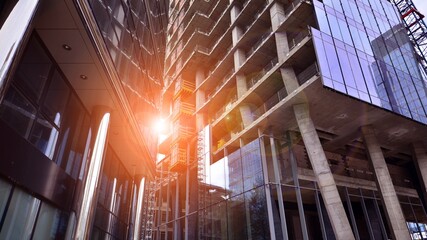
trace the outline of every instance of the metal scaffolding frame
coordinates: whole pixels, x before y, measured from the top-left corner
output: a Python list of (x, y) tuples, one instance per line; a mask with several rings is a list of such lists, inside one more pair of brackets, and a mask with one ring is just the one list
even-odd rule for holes
[(146, 188), (147, 193), (144, 197), (143, 203), (142, 220), (143, 224), (141, 226), (141, 239), (149, 240), (153, 239), (153, 235), (155, 224), (154, 226), (155, 211), (157, 208), (162, 206), (156, 206), (157, 201), (156, 196), (156, 192), (160, 190), (161, 186), (165, 185), (169, 183), (177, 178), (178, 174), (173, 172), (167, 171), (163, 171), (157, 168), (155, 179), (148, 182), (147, 189)]

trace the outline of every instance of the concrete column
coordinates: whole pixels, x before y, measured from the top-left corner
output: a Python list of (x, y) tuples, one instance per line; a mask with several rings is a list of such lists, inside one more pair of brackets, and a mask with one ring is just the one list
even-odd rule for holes
[[(279, 62), (284, 60), (284, 59), (289, 51), (289, 46), (288, 42), (287, 33), (285, 32), (276, 32), (275, 35), (276, 45), (278, 57)], [(275, 31), (277, 30), (280, 24), (285, 18), (283, 5), (279, 3), (274, 3), (270, 9), (270, 16), (271, 20), (272, 30)]]
[(346, 240), (355, 239), (340, 197), (338, 190), (326, 157), (321, 144), (314, 125), (309, 115), (308, 106), (305, 104), (294, 105), (294, 113), (310, 160), (324, 203), (327, 212), (337, 240)]
[(236, 72), (240, 67), (246, 60), (246, 56), (245, 52), (241, 49), (236, 49), (236, 51), (234, 53), (234, 66)]
[(178, 37), (181, 37), (184, 31), (184, 25), (179, 25), (178, 28)]
[[(412, 148), (414, 156), (416, 159), (416, 164), (417, 164), (422, 177), (422, 182), (424, 185), (424, 187), (427, 186), (427, 155), (425, 149), (425, 148), (422, 142), (417, 142), (412, 144)], [(424, 191), (426, 190), (424, 189), (423, 189)]]
[[(205, 91), (201, 89), (198, 89), (196, 92), (196, 108), (200, 108), (206, 101)], [(198, 131), (202, 129), (205, 125), (205, 118), (204, 113), (201, 112), (196, 114), (196, 130)], [(200, 85), (205, 79), (204, 71), (202, 69), (198, 69), (196, 72), (195, 81), (196, 82), (196, 86), (200, 86)]]
[(75, 201), (77, 204), (77, 222), (74, 237), (74, 239), (88, 239), (95, 213), (97, 201), (98, 185), (105, 154), (110, 117), (109, 108), (102, 106), (98, 106), (93, 109), (91, 116), (91, 127), (89, 132), (90, 150), (89, 149), (90, 156), (87, 156), (87, 159), (83, 161), (82, 166), (84, 169), (81, 173), (82, 178), (78, 177), (82, 182), (82, 188)]
[(236, 77), (237, 96), (238, 99), (244, 95), (247, 91), (247, 85), (246, 78), (245, 76), (241, 74), (237, 74)]
[(295, 90), (299, 87), (299, 84), (296, 76), (294, 71), (292, 67), (284, 67), (280, 69), (280, 70), (285, 87), (288, 94), (292, 93)]
[[(198, 89), (196, 92), (196, 107), (198, 108), (202, 106), (205, 102), (205, 92), (204, 90)], [(202, 69), (198, 69), (196, 72), (195, 80), (196, 84), (196, 86), (200, 86), (203, 81), (205, 80), (205, 76), (203, 71)]]
[(241, 28), (236, 26), (232, 30), (232, 40), (233, 46), (236, 46), (238, 42), (242, 36), (244, 32), (243, 31)]
[[(243, 105), (239, 107), (239, 109), (244, 127), (246, 127), (252, 123), (253, 121), (253, 117), (251, 109), (249, 105)], [(237, 76), (236, 74), (237, 97), (240, 98), (245, 92), (246, 94), (247, 88), (246, 78), (243, 74), (238, 74)], [(236, 71), (245, 60), (244, 52), (238, 48), (234, 54), (234, 59), (235, 69)]]
[(183, 61), (182, 55), (181, 54), (177, 61), (175, 71), (179, 71), (183, 65), (184, 62)]
[(289, 52), (289, 46), (287, 34), (286, 32), (277, 32), (276, 34), (275, 32), (276, 47), (277, 51), (278, 61), (280, 62), (284, 61), (287, 56), (287, 55)]
[(424, 145), (422, 142), (417, 142), (412, 144), (412, 153), (414, 160), (414, 164), (415, 164), (421, 190), (423, 196), (422, 196), (424, 207), (427, 208), (427, 156)]
[(184, 44), (183, 45), (183, 40), (180, 40), (177, 47), (177, 53), (180, 53), (183, 48)]
[[(243, 30), (240, 27), (236, 26), (232, 29), (232, 42), (233, 46), (237, 46), (236, 45), (243, 34)], [(239, 6), (235, 5), (234, 5), (231, 10), (230, 12), (231, 24), (235, 21), (241, 10)]]
[(284, 8), (282, 4), (277, 2), (276, 2), (271, 6), (270, 10), (270, 14), (272, 29), (274, 31), (278, 29), (280, 23), (285, 19)]
[[(278, 61), (280, 62), (284, 61), (286, 57), (289, 52), (289, 46), (287, 34), (286, 32), (276, 32), (275, 35), (277, 53)], [(285, 67), (280, 69), (283, 81), (286, 88), (288, 94), (289, 94), (299, 87), (299, 84), (295, 73), (292, 67)], [(274, 3), (270, 9), (270, 13), (272, 28), (274, 32), (279, 26), (280, 22), (282, 22), (285, 17), (284, 14), (284, 9), (282, 4), (278, 3)]]
[(389, 223), (393, 237), (393, 239), (411, 239), (407, 228), (405, 219), (398, 199), (393, 185), (391, 177), (389, 172), (381, 149), (376, 138), (374, 130), (371, 126), (363, 126), (361, 130), (363, 137), (365, 146), (373, 168), (376, 178), (377, 186), (380, 191), (387, 219)]
[[(235, 5), (234, 5), (230, 11), (230, 15), (231, 23), (233, 23), (235, 21), (241, 10), (239, 6)], [(230, 4), (232, 1), (233, 0), (230, 0)]]
[(251, 109), (252, 108), (248, 105), (243, 105), (239, 107), (239, 110), (241, 115), (243, 126), (246, 127), (250, 125), (253, 121), (253, 117)]

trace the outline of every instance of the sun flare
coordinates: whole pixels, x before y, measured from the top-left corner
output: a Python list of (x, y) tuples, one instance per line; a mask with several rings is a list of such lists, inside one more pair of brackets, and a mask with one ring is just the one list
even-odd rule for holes
[(155, 121), (154, 126), (155, 131), (160, 135), (163, 134), (165, 134), (167, 130), (167, 124), (165, 120), (163, 119), (159, 119)]

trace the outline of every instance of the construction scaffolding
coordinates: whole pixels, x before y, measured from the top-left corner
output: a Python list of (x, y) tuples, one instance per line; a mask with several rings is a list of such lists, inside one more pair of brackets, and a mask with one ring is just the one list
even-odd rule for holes
[(141, 230), (141, 239), (148, 240), (152, 240), (153, 238), (155, 215), (155, 210), (158, 209), (157, 202), (156, 194), (160, 190), (161, 186), (168, 184), (172, 181), (177, 179), (178, 174), (168, 171), (163, 171), (157, 168), (156, 176), (154, 180), (149, 181), (145, 190), (148, 194), (144, 194), (142, 214), (141, 219), (142, 219)]
[(199, 239), (204, 239), (205, 233), (206, 217), (207, 201), (206, 203), (207, 197), (206, 195), (207, 193), (206, 185), (200, 184), (206, 182), (206, 160), (205, 137), (205, 131), (200, 131), (197, 136), (197, 154), (198, 180), (199, 184), (198, 189), (198, 205), (199, 209), (198, 216), (198, 229)]
[(422, 74), (425, 78), (427, 75), (427, 26), (423, 20), (425, 16), (418, 11), (414, 4), (411, 0), (391, 0), (392, 3), (394, 3), (398, 10), (407, 30), (408, 35), (411, 41), (412, 42), (420, 64), (420, 67), (424, 70)]

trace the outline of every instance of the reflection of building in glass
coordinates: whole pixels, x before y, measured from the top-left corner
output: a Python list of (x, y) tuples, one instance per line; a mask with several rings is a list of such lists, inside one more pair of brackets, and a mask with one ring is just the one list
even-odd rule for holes
[[(377, 8), (368, 9), (369, 3), (344, 3), (343, 8), (339, 7), (325, 11), (324, 5), (317, 5), (315, 8), (322, 34), (315, 31), (315, 40), (316, 52), (321, 60), (321, 69), (325, 85), (339, 91), (390, 110), (426, 124), (425, 111), (425, 106), (427, 102), (425, 83), (420, 72), (420, 65), (414, 53), (414, 49), (396, 11), (391, 4), (377, 5)], [(381, 17), (375, 18), (371, 14), (379, 7), (385, 10)], [(349, 8), (354, 8), (351, 15), (346, 15), (345, 19), (337, 16)], [(364, 22), (362, 16), (366, 16), (371, 22)]]
[(416, 56), (414, 56), (414, 52), (412, 44), (409, 40), (406, 30), (402, 23), (394, 26), (389, 30), (378, 37), (371, 42), (374, 56), (380, 72), (376, 79), (383, 78), (386, 92), (379, 92), (380, 98), (384, 100), (388, 98), (393, 111), (412, 118), (426, 122), (418, 117), (425, 115), (426, 97), (426, 86), (420, 71)]
[(1, 1), (0, 6), (0, 227), (0, 239), (139, 239), (141, 222), (141, 208), (136, 205), (142, 202), (144, 184), (141, 179), (154, 175), (157, 138), (151, 127), (159, 112), (165, 35), (163, 30), (166, 24), (166, 4), (162, 1), (40, 0), (23, 1)]
[(145, 216), (153, 220), (153, 224), (142, 229), (144, 239), (405, 239), (422, 234), (427, 218), (424, 209), (427, 205), (424, 180), (427, 175), (422, 169), (426, 156), (424, 147), (426, 136), (425, 88), (411, 44), (402, 28), (400, 15), (390, 2), (383, 0), (348, 1), (344, 0), (280, 1), (177, 1), (170, 1), (165, 60), (165, 92), (163, 96), (163, 115), (171, 121), (171, 134), (159, 146), (159, 151), (168, 156), (158, 164), (159, 175), (151, 192), (158, 197), (145, 207)]

